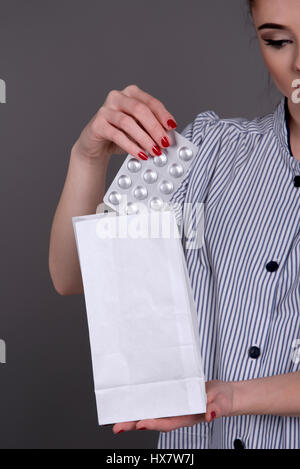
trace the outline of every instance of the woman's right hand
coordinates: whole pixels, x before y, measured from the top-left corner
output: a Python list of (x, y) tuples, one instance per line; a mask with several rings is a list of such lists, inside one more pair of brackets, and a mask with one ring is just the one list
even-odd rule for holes
[(174, 118), (160, 101), (144, 91), (135, 85), (130, 85), (121, 91), (114, 90), (109, 92), (103, 105), (83, 130), (75, 145), (80, 154), (90, 158), (99, 158), (102, 156), (110, 156), (113, 154), (130, 154), (144, 160), (148, 158), (145, 151), (149, 153), (152, 157), (159, 156), (162, 149), (170, 146), (166, 131), (174, 129), (177, 125)]

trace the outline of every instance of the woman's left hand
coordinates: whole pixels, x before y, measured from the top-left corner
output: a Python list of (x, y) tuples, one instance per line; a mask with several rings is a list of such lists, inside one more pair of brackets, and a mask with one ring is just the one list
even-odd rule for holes
[(114, 424), (113, 431), (116, 434), (123, 431), (138, 430), (153, 430), (167, 432), (183, 427), (191, 427), (201, 422), (211, 422), (214, 418), (218, 418), (224, 416), (229, 416), (232, 414), (234, 406), (234, 390), (233, 383), (215, 380), (206, 382), (207, 406), (206, 413), (202, 414), (188, 415), (173, 417), (140, 420), (140, 421), (123, 422)]

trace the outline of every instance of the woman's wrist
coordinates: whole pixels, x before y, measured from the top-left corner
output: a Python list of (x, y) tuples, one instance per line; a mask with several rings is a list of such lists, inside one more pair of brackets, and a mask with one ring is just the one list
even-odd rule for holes
[(245, 414), (247, 411), (248, 388), (248, 382), (246, 381), (238, 381), (236, 382), (232, 382), (230, 383), (232, 387), (233, 393), (233, 402), (232, 411), (229, 416), (236, 416)]
[[(256, 415), (273, 414), (278, 415), (282, 414), (282, 408), (286, 407), (285, 398), (285, 388), (289, 388), (288, 382), (292, 385), (292, 381), (289, 381), (295, 378), (294, 374), (287, 375), (282, 375), (251, 379), (242, 381), (232, 382), (233, 392), (233, 407), (232, 416), (241, 415)], [(290, 415), (284, 411), (283, 411), (283, 415)]]
[(112, 155), (108, 153), (103, 151), (103, 153), (98, 156), (91, 156), (86, 152), (84, 150), (80, 144), (79, 140), (77, 140), (74, 144), (71, 151), (71, 158), (77, 160), (81, 163), (86, 164), (89, 166), (94, 166), (107, 168), (108, 164), (111, 156)]
[(268, 402), (267, 389), (266, 385), (267, 383), (265, 379), (258, 378), (248, 380), (232, 382), (233, 394), (233, 407), (231, 416), (246, 415), (255, 415), (267, 413)]

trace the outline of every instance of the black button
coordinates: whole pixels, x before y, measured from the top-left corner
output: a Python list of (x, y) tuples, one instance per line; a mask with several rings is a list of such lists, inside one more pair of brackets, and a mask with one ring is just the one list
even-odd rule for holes
[(257, 346), (254, 346), (250, 347), (250, 348), (248, 352), (250, 358), (257, 359), (260, 355), (260, 350)]
[(279, 264), (276, 262), (272, 261), (270, 262), (266, 265), (266, 269), (270, 272), (274, 272), (279, 268)]
[(294, 180), (294, 184), (296, 188), (299, 188), (300, 186), (300, 175), (296, 175), (298, 176), (295, 176)]
[(244, 443), (239, 439), (235, 439), (234, 442), (234, 449), (244, 449), (245, 447)]

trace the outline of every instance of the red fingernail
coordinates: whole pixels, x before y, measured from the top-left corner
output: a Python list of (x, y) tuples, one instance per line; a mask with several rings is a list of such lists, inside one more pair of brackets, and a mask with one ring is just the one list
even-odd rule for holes
[(141, 427), (141, 428), (138, 429), (140, 430), (146, 430), (146, 428), (145, 427)]
[(158, 145), (154, 145), (156, 146), (153, 146), (152, 151), (158, 156), (162, 155), (162, 152), (159, 146)]
[(211, 419), (213, 420), (216, 416), (216, 412), (214, 411), (212, 412), (211, 413)]
[(177, 126), (176, 122), (172, 119), (170, 119), (169, 121), (168, 119), (167, 125), (173, 129), (175, 129)]
[(163, 147), (169, 147), (170, 145), (169, 141), (167, 137), (163, 137), (165, 138), (162, 138), (161, 142)]
[(143, 160), (148, 160), (148, 156), (143, 152), (139, 152), (138, 156)]
[(124, 432), (124, 430), (119, 430), (121, 431), (117, 432), (118, 434), (122, 432)]

